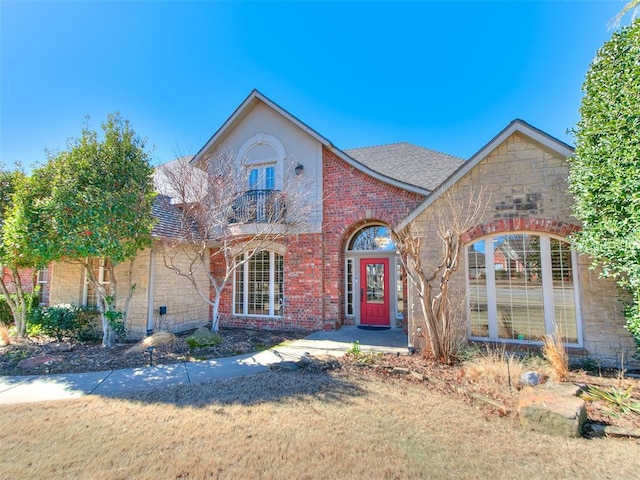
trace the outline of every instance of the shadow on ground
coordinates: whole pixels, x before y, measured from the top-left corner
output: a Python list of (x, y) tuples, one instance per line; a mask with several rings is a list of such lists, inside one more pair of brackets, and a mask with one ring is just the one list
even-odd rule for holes
[(351, 398), (367, 395), (367, 391), (360, 386), (337, 374), (326, 371), (309, 371), (302, 370), (294, 372), (275, 371), (245, 376), (152, 389), (136, 392), (128, 392), (101, 396), (148, 404), (171, 404), (178, 407), (208, 407), (214, 405), (240, 405), (247, 406), (272, 402), (277, 403), (292, 399), (299, 399), (307, 397), (329, 403), (349, 403)]

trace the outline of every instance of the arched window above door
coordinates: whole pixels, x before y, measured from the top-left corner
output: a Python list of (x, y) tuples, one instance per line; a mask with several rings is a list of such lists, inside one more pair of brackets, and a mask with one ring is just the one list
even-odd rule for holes
[(352, 251), (391, 251), (395, 250), (395, 246), (392, 240), (389, 228), (381, 225), (370, 225), (364, 227), (354, 234), (349, 243), (347, 250)]

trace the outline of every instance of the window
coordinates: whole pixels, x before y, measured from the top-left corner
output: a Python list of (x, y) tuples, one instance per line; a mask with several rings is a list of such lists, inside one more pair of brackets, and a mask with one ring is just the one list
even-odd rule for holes
[(391, 251), (395, 250), (395, 245), (393, 242), (388, 228), (380, 225), (375, 225), (362, 228), (351, 240), (347, 250), (354, 251), (380, 250)]
[(353, 270), (354, 266), (354, 259), (347, 259), (346, 262), (346, 316), (354, 316), (354, 274)]
[(37, 271), (37, 282), (39, 302), (40, 305), (44, 305), (48, 304), (48, 293), (47, 288), (49, 273), (48, 267), (45, 267)]
[(404, 284), (402, 275), (403, 271), (403, 266), (399, 260), (396, 265), (396, 281), (397, 297), (396, 308), (397, 306), (396, 314), (397, 318), (403, 318), (404, 314)]
[(271, 190), (275, 189), (275, 164), (268, 164), (270, 165), (265, 165), (250, 167), (248, 179), (248, 184), (249, 190)]
[(241, 315), (280, 316), (283, 303), (283, 256), (271, 251), (260, 251), (255, 253), (247, 260), (244, 253), (236, 256), (236, 262), (240, 264), (235, 272), (234, 285), (234, 314)]
[(545, 334), (551, 334), (557, 325), (566, 344), (581, 345), (581, 340), (575, 269), (576, 259), (567, 242), (546, 235), (524, 234), (515, 233), (487, 237), (472, 244), (467, 249), (468, 309), (471, 338), (527, 342), (540, 342)]
[[(108, 261), (94, 258), (90, 260), (93, 276), (98, 283), (104, 287), (109, 292), (110, 281), (109, 274), (109, 265)], [(83, 296), (83, 306), (97, 307), (99, 297), (94, 285), (89, 282), (87, 273), (85, 276), (85, 280)]]

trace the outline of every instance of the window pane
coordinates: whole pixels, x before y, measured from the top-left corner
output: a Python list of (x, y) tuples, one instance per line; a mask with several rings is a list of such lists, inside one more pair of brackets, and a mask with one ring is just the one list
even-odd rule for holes
[(49, 272), (48, 266), (38, 271), (37, 282), (37, 286), (39, 287), (38, 294), (39, 304), (43, 305), (48, 303), (47, 287)]
[[(236, 269), (235, 274), (235, 290), (234, 309), (235, 313), (241, 314), (244, 313), (244, 281), (245, 283), (244, 274), (244, 265), (242, 265)], [(244, 254), (236, 256), (236, 262), (241, 262), (244, 258)]]
[(542, 282), (540, 266), (540, 247), (539, 236), (522, 234), (518, 235), (499, 236), (493, 239), (495, 280), (496, 284), (497, 321), (498, 333), (498, 338), (525, 340), (539, 340), (545, 335), (544, 304)]
[(248, 314), (265, 315), (269, 315), (269, 272), (270, 254), (266, 250), (255, 254), (249, 261), (248, 308)]
[(268, 190), (273, 190), (275, 187), (275, 168), (272, 166), (270, 166), (265, 168), (265, 189)]
[(274, 315), (282, 315), (282, 307), (284, 304), (284, 257), (278, 254), (274, 253), (274, 297)]
[(403, 279), (402, 275), (403, 269), (402, 265), (398, 262), (396, 270), (396, 278), (397, 300), (397, 316), (402, 318), (404, 311), (404, 296)]
[(469, 284), (470, 308), (470, 334), (474, 337), (489, 337), (487, 301), (487, 293), (484, 246), (484, 241), (479, 241), (470, 246), (468, 250), (467, 263), (467, 271)]
[(353, 259), (347, 259), (346, 268), (346, 315), (354, 315), (354, 309), (353, 300), (354, 302), (353, 293)]
[(385, 272), (383, 263), (375, 264), (366, 264), (366, 292), (367, 298), (366, 302), (369, 304), (384, 304), (385, 300), (384, 283)]
[(555, 322), (561, 333), (563, 341), (569, 343), (578, 343), (577, 323), (573, 282), (573, 274), (571, 254), (569, 244), (560, 240), (551, 238), (550, 240), (551, 258), (551, 269), (553, 281), (553, 291)]
[(361, 251), (365, 250), (394, 250), (395, 246), (391, 238), (390, 233), (387, 227), (377, 225), (363, 228), (352, 240), (349, 246), (349, 250)]
[(249, 189), (252, 190), (258, 189), (259, 187), (258, 183), (259, 179), (259, 169), (253, 169), (250, 171), (249, 178)]

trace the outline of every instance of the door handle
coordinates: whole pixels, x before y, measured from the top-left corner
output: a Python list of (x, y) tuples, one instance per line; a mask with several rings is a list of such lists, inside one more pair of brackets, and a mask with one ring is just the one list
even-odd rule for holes
[(364, 289), (362, 288), (360, 289), (361, 297), (361, 302), (363, 301), (364, 297)]

